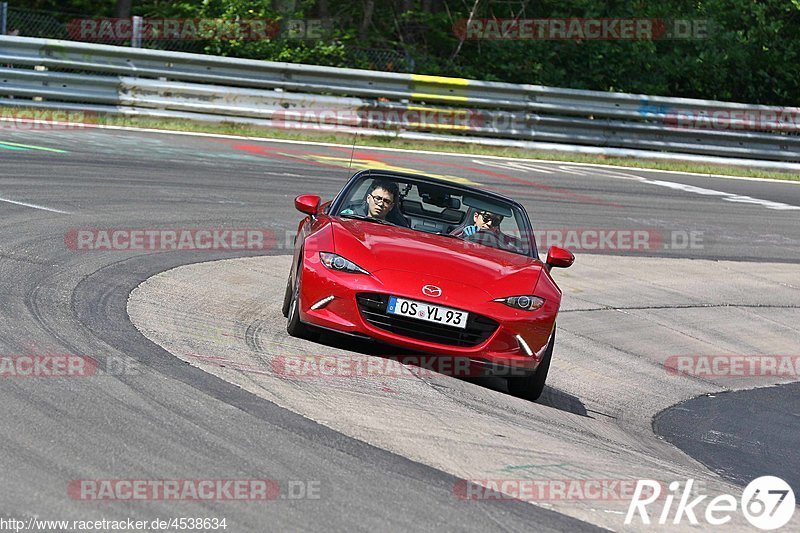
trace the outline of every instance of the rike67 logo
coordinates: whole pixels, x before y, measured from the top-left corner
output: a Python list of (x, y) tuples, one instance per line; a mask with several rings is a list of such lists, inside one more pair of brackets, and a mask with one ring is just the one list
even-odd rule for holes
[[(662, 498), (660, 482), (650, 480), (638, 480), (636, 488), (625, 518), (625, 524), (629, 526), (637, 515), (642, 524), (651, 525), (651, 519), (647, 507), (658, 500), (664, 500), (661, 512), (653, 516), (653, 521), (661, 525), (682, 523), (684, 518), (692, 525), (700, 524), (698, 517), (704, 518), (707, 525), (719, 526), (731, 522), (732, 516), (740, 506), (742, 513), (750, 524), (761, 530), (774, 530), (784, 526), (791, 520), (795, 509), (795, 496), (791, 487), (783, 479), (773, 476), (762, 476), (750, 482), (745, 488), (739, 502), (733, 495), (725, 494), (719, 495), (702, 505), (708, 495), (700, 495), (691, 500), (694, 480), (688, 479), (681, 493), (681, 482), (675, 481), (669, 484), (669, 494)], [(677, 501), (673, 515), (673, 502)]]

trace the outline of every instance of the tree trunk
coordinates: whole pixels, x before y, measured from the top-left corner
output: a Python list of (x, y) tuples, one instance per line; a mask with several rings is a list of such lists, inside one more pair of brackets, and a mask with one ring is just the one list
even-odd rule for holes
[(449, 62), (453, 62), (459, 53), (462, 47), (467, 34), (466, 30), (469, 28), (470, 24), (474, 17), (479, 4), (481, 0), (475, 0), (471, 10), (468, 18), (466, 22), (464, 34), (460, 37), (459, 42), (455, 50), (449, 59)]
[(374, 14), (375, 0), (366, 0), (365, 4), (363, 18), (359, 30), (359, 40), (363, 42), (367, 39), (369, 28), (372, 22), (373, 12)]
[(115, 16), (118, 18), (130, 18), (131, 16), (132, 0), (117, 0), (116, 3)]
[(319, 0), (316, 4), (317, 10), (317, 16), (322, 19), (326, 19), (330, 17), (330, 12), (329, 7), (328, 0)]

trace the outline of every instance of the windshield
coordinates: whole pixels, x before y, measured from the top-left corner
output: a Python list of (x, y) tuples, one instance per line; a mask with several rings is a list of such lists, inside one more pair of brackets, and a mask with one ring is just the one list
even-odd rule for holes
[(365, 175), (354, 179), (334, 204), (331, 214), (343, 218), (359, 219), (382, 224), (389, 224), (431, 234), (436, 234), (523, 255), (533, 256), (531, 244), (524, 236), (532, 234), (524, 212), (515, 204), (498, 198), (444, 183), (433, 184), (405, 177)]

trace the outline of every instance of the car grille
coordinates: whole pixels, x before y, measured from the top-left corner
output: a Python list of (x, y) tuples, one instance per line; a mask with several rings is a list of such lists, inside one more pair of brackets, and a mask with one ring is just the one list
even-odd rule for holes
[(359, 293), (357, 297), (358, 306), (362, 316), (368, 323), (378, 328), (407, 337), (425, 341), (462, 347), (471, 347), (479, 345), (490, 337), (499, 325), (496, 321), (480, 315), (470, 313), (467, 323), (467, 327), (463, 329), (387, 313), (389, 295), (374, 293)]

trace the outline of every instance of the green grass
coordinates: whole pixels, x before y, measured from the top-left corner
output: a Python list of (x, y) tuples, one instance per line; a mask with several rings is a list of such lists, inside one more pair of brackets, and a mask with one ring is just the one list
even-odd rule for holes
[[(465, 143), (418, 141), (364, 135), (358, 137), (357, 144), (362, 146), (484, 155), (519, 158), (622, 166), (626, 167), (688, 172), (704, 174), (718, 174), (745, 177), (767, 178), (794, 181), (800, 181), (800, 174), (721, 165), (700, 164), (688, 162), (597, 156), (485, 146)], [(106, 123), (110, 125), (128, 126), (158, 129), (212, 133), (304, 141), (323, 142), (351, 145), (354, 139), (353, 134), (307, 131), (292, 131), (276, 128), (267, 128), (226, 123), (219, 124), (177, 120), (152, 119), (143, 117), (108, 117)]]
[[(362, 146), (483, 155), (529, 159), (597, 164), (705, 174), (718, 174), (743, 177), (766, 178), (793, 181), (800, 181), (800, 173), (773, 171), (722, 165), (701, 164), (689, 162), (598, 156), (486, 146), (465, 143), (418, 141), (364, 135), (358, 137), (357, 144)], [(224, 123), (210, 123), (176, 119), (162, 119), (143, 117), (124, 117), (107, 115), (99, 117), (99, 122), (104, 125), (133, 127), (177, 131), (196, 132), (266, 138), (333, 143), (352, 145), (354, 138), (352, 134), (304, 130), (299, 131)], [(6, 117), (9, 111), (5, 108)]]

